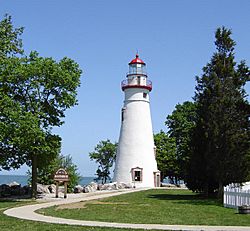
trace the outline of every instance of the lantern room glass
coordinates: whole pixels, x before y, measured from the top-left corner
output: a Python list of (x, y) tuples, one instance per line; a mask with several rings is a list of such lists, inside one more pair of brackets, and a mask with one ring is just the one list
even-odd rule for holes
[(145, 74), (145, 66), (146, 65), (137, 63), (135, 64), (130, 64), (129, 67), (129, 74)]

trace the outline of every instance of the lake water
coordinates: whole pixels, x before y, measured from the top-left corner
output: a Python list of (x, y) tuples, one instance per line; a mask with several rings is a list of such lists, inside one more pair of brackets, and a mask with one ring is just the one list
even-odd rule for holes
[[(3, 184), (8, 184), (15, 181), (16, 182), (22, 185), (22, 186), (27, 185), (28, 177), (24, 175), (0, 175), (0, 185)], [(93, 181), (95, 177), (81, 177), (79, 184), (82, 185), (86, 185)]]
[[(22, 186), (27, 185), (28, 177), (24, 175), (0, 175), (0, 185), (3, 184), (8, 184), (15, 181), (16, 182), (22, 185)], [(93, 182), (95, 177), (81, 177), (79, 184), (82, 185), (87, 185), (91, 182)], [(170, 183), (169, 179), (167, 178), (166, 177), (163, 181), (163, 183)], [(182, 181), (178, 182), (181, 183), (185, 183)]]

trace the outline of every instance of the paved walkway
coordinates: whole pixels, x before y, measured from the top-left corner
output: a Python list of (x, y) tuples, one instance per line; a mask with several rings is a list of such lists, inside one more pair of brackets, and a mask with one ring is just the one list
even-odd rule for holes
[(57, 205), (73, 203), (77, 202), (84, 201), (99, 199), (108, 197), (137, 191), (146, 189), (125, 189), (127, 190), (111, 191), (104, 191), (92, 193), (82, 194), (69, 194), (67, 199), (59, 198), (53, 198), (51, 196), (39, 201), (45, 202), (43, 203), (23, 206), (9, 209), (3, 212), (6, 215), (22, 219), (50, 223), (71, 225), (86, 226), (105, 227), (122, 228), (145, 229), (171, 230), (199, 231), (250, 231), (250, 227), (224, 226), (201, 226), (179, 225), (171, 225), (149, 224), (138, 224), (116, 223), (92, 221), (77, 220), (61, 218), (41, 215), (42, 214), (35, 213), (36, 210), (53, 206)]

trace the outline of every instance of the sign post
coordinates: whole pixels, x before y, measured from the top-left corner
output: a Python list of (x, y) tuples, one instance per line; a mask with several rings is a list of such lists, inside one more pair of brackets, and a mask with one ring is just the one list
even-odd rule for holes
[(67, 182), (69, 181), (69, 177), (67, 172), (65, 171), (67, 170), (60, 168), (62, 169), (57, 170), (54, 176), (54, 181), (56, 181), (56, 198), (58, 198), (58, 195), (59, 183), (64, 183), (64, 198), (67, 198)]

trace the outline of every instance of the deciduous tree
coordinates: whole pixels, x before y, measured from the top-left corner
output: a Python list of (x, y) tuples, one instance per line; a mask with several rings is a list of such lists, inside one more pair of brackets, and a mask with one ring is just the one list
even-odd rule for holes
[[(46, 165), (41, 166), (38, 170), (38, 177), (37, 182), (46, 185), (55, 183), (54, 180), (54, 175), (56, 171), (60, 168), (62, 168), (66, 170), (69, 176), (69, 180), (67, 190), (68, 188), (68, 192), (72, 192), (74, 188), (79, 182), (80, 178), (80, 174), (78, 172), (77, 166), (73, 163), (71, 155), (62, 156), (64, 155), (59, 155), (51, 161)], [(31, 174), (29, 171), (28, 174), (31, 178)]]
[(65, 110), (73, 106), (77, 103), (76, 97), (77, 93), (77, 88), (80, 83), (80, 79), (81, 71), (77, 63), (66, 57), (58, 62), (50, 58), (40, 57), (38, 53), (33, 51), (29, 55), (25, 55), (22, 48), (22, 40), (18, 37), (22, 34), (23, 28), (14, 29), (10, 16), (6, 16), (0, 23), (0, 39), (2, 45), (0, 49), (0, 142), (0, 167), (4, 169), (16, 168), (25, 163), (32, 167), (32, 188), (33, 196), (36, 197), (37, 168), (41, 166), (57, 156), (60, 150), (60, 137), (52, 134), (51, 130), (53, 126), (59, 126), (63, 124)]
[(98, 163), (98, 168), (96, 172), (97, 177), (96, 180), (101, 180), (102, 184), (106, 183), (107, 181), (111, 179), (110, 176), (110, 168), (112, 167), (115, 160), (116, 154), (117, 143), (113, 144), (113, 142), (112, 144), (108, 138), (106, 141), (100, 141), (95, 148), (94, 151), (89, 153), (90, 159), (96, 161), (94, 162)]
[(193, 128), (195, 127), (196, 113), (196, 104), (189, 101), (187, 101), (182, 104), (177, 104), (172, 114), (167, 116), (166, 124), (168, 128), (168, 132), (169, 136), (175, 140), (176, 144), (176, 161), (178, 168), (179, 178), (185, 180), (187, 175), (187, 168), (189, 163), (190, 155), (190, 140), (191, 142)]
[(160, 132), (154, 135), (154, 140), (156, 148), (156, 159), (158, 168), (161, 172), (161, 178), (162, 182), (165, 177), (169, 177), (170, 179), (173, 183), (177, 183), (177, 182), (179, 178), (179, 167), (177, 163), (176, 152), (176, 147), (175, 138), (167, 136), (169, 135), (165, 133), (165, 132), (161, 130)]

